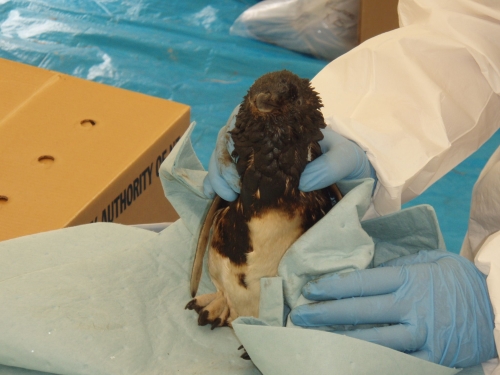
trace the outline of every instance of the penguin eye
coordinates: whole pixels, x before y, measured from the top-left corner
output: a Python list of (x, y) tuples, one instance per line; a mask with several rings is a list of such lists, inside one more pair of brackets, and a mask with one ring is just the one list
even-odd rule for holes
[(301, 97), (300, 97), (296, 100), (296, 104), (299, 106), (301, 106), (303, 102)]

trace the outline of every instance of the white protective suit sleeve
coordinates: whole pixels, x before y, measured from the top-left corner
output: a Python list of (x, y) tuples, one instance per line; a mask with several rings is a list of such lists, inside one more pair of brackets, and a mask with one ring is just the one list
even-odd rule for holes
[(320, 94), (324, 105), (323, 112), (327, 124), (339, 133), (356, 142), (367, 152), (367, 156), (377, 172), (378, 182), (371, 209), (366, 217), (383, 215), (399, 210), (403, 203), (415, 197), (480, 147), (498, 128), (500, 123), (500, 1), (496, 0), (401, 0), (398, 8), (401, 28), (372, 38), (329, 64), (312, 80), (312, 84)]
[[(497, 350), (500, 346), (500, 148), (498, 148), (486, 165), (480, 175), (473, 189), (468, 231), (462, 247), (461, 254), (474, 262), (481, 272), (487, 275), (487, 285), (495, 316), (495, 325), (494, 334)], [(483, 365), (486, 374), (492, 374), (500, 375), (500, 366), (495, 367), (490, 365)]]

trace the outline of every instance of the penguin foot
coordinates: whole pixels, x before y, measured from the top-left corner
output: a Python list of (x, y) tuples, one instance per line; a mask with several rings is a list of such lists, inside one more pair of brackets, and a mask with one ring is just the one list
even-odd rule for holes
[(221, 292), (216, 292), (218, 293), (206, 294), (195, 297), (185, 307), (185, 309), (194, 310), (199, 314), (198, 319), (198, 325), (204, 326), (210, 323), (212, 331), (215, 328), (230, 325), (229, 316), (230, 318), (230, 310), (226, 299)]

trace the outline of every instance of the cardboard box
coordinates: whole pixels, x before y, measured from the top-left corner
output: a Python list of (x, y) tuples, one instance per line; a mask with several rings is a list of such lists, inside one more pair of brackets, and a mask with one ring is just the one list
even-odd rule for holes
[(360, 0), (360, 9), (358, 25), (358, 42), (361, 43), (370, 38), (379, 34), (395, 29), (399, 27), (399, 22), (397, 10), (398, 2), (400, 0)]
[(6, 60), (0, 60), (0, 240), (81, 224), (105, 221), (127, 224), (172, 221), (178, 216), (165, 198), (157, 172), (160, 165), (189, 125), (190, 111), (186, 105), (96, 83)]

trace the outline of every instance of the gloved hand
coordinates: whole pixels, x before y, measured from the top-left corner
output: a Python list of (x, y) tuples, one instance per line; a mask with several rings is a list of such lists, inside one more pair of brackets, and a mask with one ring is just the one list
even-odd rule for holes
[(305, 285), (302, 291), (306, 298), (316, 301), (326, 301), (297, 307), (291, 311), (291, 319), (295, 325), (311, 327), (330, 325), (387, 323), (389, 326), (340, 332), (349, 336), (386, 346), (432, 362), (451, 367), (466, 367), (475, 365), (495, 357), (496, 352), (493, 334), (494, 318), (484, 275), (468, 260), (455, 254), (442, 251), (422, 251), (416, 254), (399, 258), (373, 269), (355, 271), (347, 274), (329, 274)]
[(237, 114), (239, 110), (239, 104), (233, 111), (224, 127), (219, 132), (215, 149), (211, 156), (209, 164), (208, 173), (203, 182), (204, 188), (204, 194), (209, 198), (214, 198), (216, 192), (222, 198), (227, 201), (234, 201), (240, 192), (240, 178), (236, 168), (235, 161), (231, 158), (231, 154), (234, 149), (234, 144), (228, 132), (234, 128)]
[(324, 136), (323, 140), (319, 141), (323, 154), (308, 164), (301, 175), (299, 187), (300, 190), (307, 192), (324, 188), (344, 179), (349, 180), (360, 179), (370, 177), (376, 180), (376, 174), (364, 151), (354, 142), (349, 140), (328, 127), (321, 130)]

